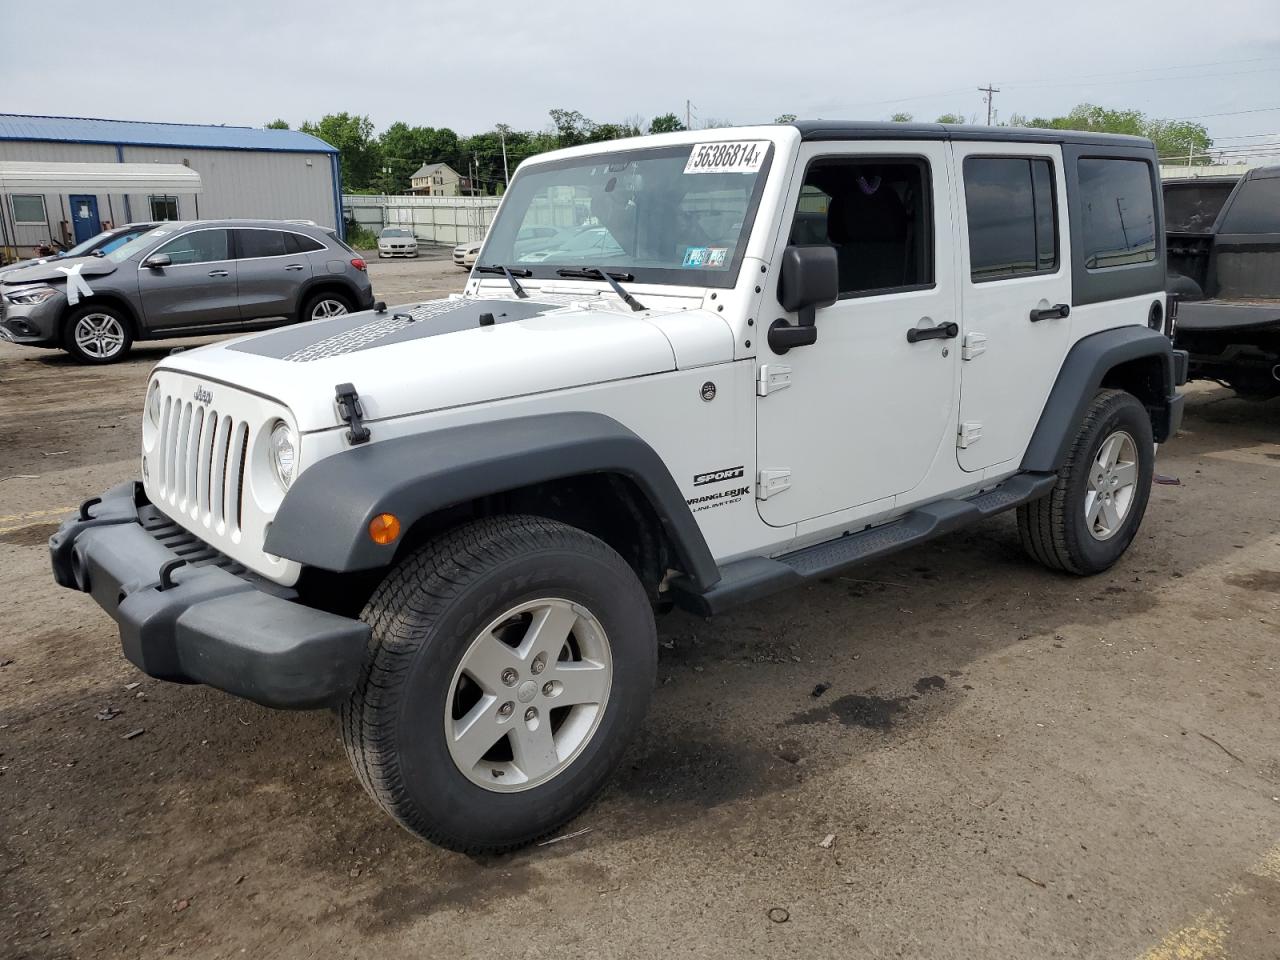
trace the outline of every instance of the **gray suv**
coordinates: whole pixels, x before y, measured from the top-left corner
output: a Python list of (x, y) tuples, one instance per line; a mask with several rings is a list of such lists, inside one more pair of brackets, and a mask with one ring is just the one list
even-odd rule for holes
[(65, 258), (8, 272), (0, 281), (0, 337), (16, 344), (63, 348), (85, 363), (109, 363), (123, 358), (134, 341), (223, 332), (234, 333), (335, 316), (374, 305), (365, 262), (331, 230), (308, 223), (261, 220), (167, 222), (100, 257)]

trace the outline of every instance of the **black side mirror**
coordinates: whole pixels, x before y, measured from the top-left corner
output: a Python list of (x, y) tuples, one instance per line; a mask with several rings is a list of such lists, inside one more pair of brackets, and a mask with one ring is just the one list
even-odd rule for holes
[(169, 255), (165, 254), (155, 254), (148, 257), (143, 261), (142, 266), (151, 269), (159, 269), (170, 266), (172, 261)]
[(793, 326), (782, 319), (775, 320), (769, 329), (768, 342), (771, 349), (778, 354), (787, 352), (791, 347), (814, 344), (817, 337), (815, 324), (816, 308), (831, 305), (838, 299), (839, 285), (837, 253), (832, 245), (816, 246), (788, 246), (783, 253), (780, 283), (779, 300), (785, 310), (798, 313), (798, 325)]

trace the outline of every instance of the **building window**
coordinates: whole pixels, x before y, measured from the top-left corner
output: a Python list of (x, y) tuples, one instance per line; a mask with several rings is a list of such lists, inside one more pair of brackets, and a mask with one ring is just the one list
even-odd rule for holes
[(16, 195), (12, 195), (12, 208), (15, 223), (20, 225), (29, 224), (47, 225), (47, 218), (44, 199), (42, 195)]
[(177, 198), (173, 196), (149, 196), (151, 219), (155, 221), (175, 221), (179, 219)]
[(972, 281), (979, 282), (1054, 271), (1058, 264), (1058, 247), (1052, 165), (1048, 159), (1001, 157), (967, 157), (963, 168)]
[(1086, 269), (1099, 269), (1154, 261), (1156, 257), (1155, 214), (1155, 199), (1151, 165), (1142, 160), (1081, 158), (1077, 166), (1083, 215), (1082, 244)]

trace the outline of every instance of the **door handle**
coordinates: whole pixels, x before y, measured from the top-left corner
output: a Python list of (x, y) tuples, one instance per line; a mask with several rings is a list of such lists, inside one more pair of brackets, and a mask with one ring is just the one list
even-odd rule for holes
[(1067, 303), (1058, 304), (1046, 309), (1041, 309), (1035, 308), (1030, 311), (1030, 320), (1032, 323), (1048, 319), (1057, 319), (1069, 317), (1070, 311), (1070, 307)]
[(213, 277), (226, 277), (230, 274), (225, 270), (213, 270), (209, 272), (208, 276)]
[(925, 328), (913, 327), (908, 329), (906, 336), (908, 342), (915, 343), (923, 340), (938, 339), (951, 339), (957, 337), (959, 332), (959, 325), (955, 322), (947, 322), (933, 327)]
[(290, 264), (285, 267), (285, 271), (299, 271), (304, 269), (304, 266), (300, 264)]

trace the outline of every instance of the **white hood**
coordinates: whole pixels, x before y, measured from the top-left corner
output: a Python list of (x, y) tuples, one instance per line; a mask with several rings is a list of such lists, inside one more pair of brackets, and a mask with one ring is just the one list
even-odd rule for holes
[(334, 400), (336, 385), (350, 382), (357, 389), (367, 420), (377, 420), (731, 361), (734, 335), (722, 317), (702, 310), (632, 312), (618, 302), (604, 299), (565, 305), (558, 296), (525, 300), (453, 298), (378, 312), (366, 312), (288, 327), (173, 355), (159, 366), (263, 394), (288, 406), (302, 432), (340, 427)]

